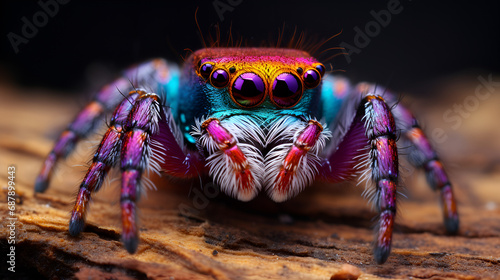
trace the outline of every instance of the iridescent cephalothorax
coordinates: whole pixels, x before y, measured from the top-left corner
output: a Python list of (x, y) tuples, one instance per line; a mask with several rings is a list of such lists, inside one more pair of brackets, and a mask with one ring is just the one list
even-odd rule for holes
[[(95, 154), (91, 165), (81, 185), (71, 216), (69, 230), (72, 235), (78, 235), (84, 227), (84, 218), (92, 193), (98, 191), (110, 167), (119, 165), (122, 173), (121, 198), (123, 232), (122, 237), (128, 251), (134, 253), (138, 245), (136, 202), (139, 196), (142, 174), (148, 169), (183, 178), (196, 178), (207, 173), (224, 193), (243, 201), (251, 200), (261, 191), (265, 191), (273, 201), (282, 202), (294, 196), (318, 179), (334, 183), (347, 180), (359, 173), (370, 183), (366, 190), (379, 213), (379, 220), (376, 230), (374, 253), (377, 263), (385, 262), (390, 252), (396, 205), (397, 186), (399, 181), (397, 135), (411, 146), (410, 161), (426, 170), (429, 184), (440, 191), (446, 228), (451, 233), (458, 231), (458, 215), (451, 185), (440, 161), (411, 113), (401, 105), (395, 105), (397, 98), (385, 89), (364, 83), (353, 86), (346, 79), (326, 74), (324, 66), (306, 52), (292, 49), (260, 48), (207, 48), (195, 52), (187, 58), (182, 69), (161, 59), (152, 60), (127, 70), (122, 77), (102, 89), (61, 135), (56, 145), (46, 160), (36, 183), (36, 191), (42, 192), (47, 188), (54, 166), (58, 159), (67, 155), (77, 141), (93, 130), (104, 113), (114, 109), (110, 124)], [(125, 99), (119, 92), (130, 92)], [(140, 88), (156, 89), (155, 93)]]

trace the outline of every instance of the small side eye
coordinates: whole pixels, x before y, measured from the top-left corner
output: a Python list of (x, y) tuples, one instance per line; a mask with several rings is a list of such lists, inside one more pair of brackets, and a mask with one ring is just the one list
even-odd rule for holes
[(274, 81), (272, 88), (272, 94), (271, 99), (278, 107), (285, 108), (293, 107), (298, 103), (302, 96), (303, 91), (302, 84), (300, 80), (296, 75), (289, 73), (282, 73), (277, 76)]
[(200, 66), (199, 71), (200, 75), (204, 78), (203, 79), (207, 80), (210, 75), (212, 72), (214, 67), (212, 63), (207, 62)]
[(226, 71), (222, 69), (218, 69), (218, 70), (213, 71), (211, 75), (210, 76), (210, 82), (212, 85), (213, 86), (217, 88), (221, 88), (226, 87), (229, 81), (229, 75)]
[(318, 71), (322, 78), (323, 77), (325, 73), (325, 69), (326, 70), (324, 65), (320, 64), (317, 64), (315, 67), (317, 71)]
[(306, 88), (314, 88), (318, 86), (321, 80), (321, 78), (320, 74), (317, 70), (313, 69), (310, 69), (306, 71), (303, 76), (304, 80), (304, 84)]

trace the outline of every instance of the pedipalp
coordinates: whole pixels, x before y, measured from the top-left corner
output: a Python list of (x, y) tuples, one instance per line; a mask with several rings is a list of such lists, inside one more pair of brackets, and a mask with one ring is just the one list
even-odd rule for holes
[[(318, 121), (310, 119), (305, 125), (303, 129), (297, 131), (296, 135), (292, 143), (286, 143), (278, 145), (270, 151), (266, 159), (266, 166), (268, 170), (266, 174), (266, 180), (267, 192), (270, 198), (277, 202), (282, 202), (294, 196), (304, 188), (313, 183), (315, 178), (318, 173), (318, 168), (320, 161), (318, 154), (323, 148), (329, 136), (329, 131), (322, 133), (324, 128)], [(286, 118), (283, 122), (287, 122)], [(271, 134), (270, 138), (274, 138)]]
[(210, 175), (217, 179), (216, 182), (229, 194), (236, 197), (240, 200), (247, 201), (255, 197), (260, 189), (262, 181), (261, 177), (263, 168), (262, 165), (262, 158), (259, 151), (247, 144), (238, 143), (237, 138), (225, 128), (217, 118), (209, 118), (201, 124), (200, 129), (202, 134), (200, 142), (210, 155), (206, 160)]

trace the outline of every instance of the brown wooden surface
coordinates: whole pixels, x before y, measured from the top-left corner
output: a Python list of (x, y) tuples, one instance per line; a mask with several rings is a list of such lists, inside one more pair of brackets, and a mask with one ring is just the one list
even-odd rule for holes
[[(394, 278), (399, 279), (499, 279), (500, 274), (500, 99), (498, 93), (485, 101), (454, 131), (441, 115), (454, 104), (462, 104), (467, 96), (473, 94), (478, 80), (459, 78), (435, 89), (445, 97), (431, 100), (407, 99), (418, 112), (427, 132), (437, 127), (443, 128), (450, 138), (438, 147), (454, 184), (461, 220), (459, 236), (447, 236), (443, 228), (437, 194), (428, 189), (422, 172), (405, 171), (406, 198), (401, 197), (391, 256), (385, 265), (376, 265), (373, 260), (371, 247), (374, 212), (361, 196), (362, 188), (349, 183), (333, 186), (325, 184), (315, 185), (287, 203), (273, 204), (265, 195), (249, 203), (242, 203), (219, 196), (211, 201), (199, 214), (181, 215), (180, 205), (194, 207), (193, 193), (188, 182), (171, 183), (163, 179), (155, 179), (159, 189), (148, 193), (140, 202), (140, 245), (136, 255), (128, 255), (120, 241), (119, 191), (113, 182), (94, 196), (85, 231), (77, 238), (70, 237), (67, 231), (69, 214), (79, 182), (82, 178), (98, 136), (77, 146), (76, 152), (61, 164), (49, 190), (44, 194), (33, 196), (33, 184), (42, 162), (58, 134), (80, 109), (79, 102), (69, 98), (40, 93), (35, 94), (5, 85), (0, 87), (0, 179), (2, 188), (7, 184), (7, 166), (15, 164), (17, 191), (23, 202), (17, 205), (17, 274), (7, 273), (4, 261), (0, 266), (2, 279), (64, 279), (74, 277), (83, 279), (328, 279), (339, 271), (344, 263), (353, 265), (361, 271), (360, 279)], [(0, 225), (1, 260), (5, 257), (7, 230), (4, 219)], [(1, 190), (0, 217), (6, 217), (5, 189)]]

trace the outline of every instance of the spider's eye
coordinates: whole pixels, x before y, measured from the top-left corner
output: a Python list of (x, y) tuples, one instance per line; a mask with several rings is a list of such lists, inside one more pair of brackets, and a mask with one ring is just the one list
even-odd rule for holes
[(303, 76), (304, 80), (304, 84), (306, 88), (315, 88), (320, 83), (321, 79), (320, 73), (316, 70), (312, 69), (310, 69), (306, 71)]
[(229, 80), (229, 75), (226, 71), (222, 69), (218, 69), (218, 70), (213, 71), (211, 75), (210, 76), (210, 82), (212, 85), (213, 86), (217, 88), (222, 88), (226, 86), (228, 84)]
[(248, 72), (249, 73), (244, 73), (237, 77), (233, 83), (231, 89), (231, 93), (232, 97), (236, 103), (243, 107), (251, 107), (260, 104), (263, 100), (265, 96), (265, 87), (264, 82), (261, 77), (254, 73)]
[(324, 65), (320, 64), (319, 64), (315, 66), (316, 70), (318, 71), (322, 78), (324, 76), (325, 72), (326, 69), (325, 69)]
[(301, 82), (297, 76), (293, 74), (289, 73), (283, 73), (278, 75), (274, 81), (272, 88), (272, 95), (271, 100), (278, 106), (284, 108), (292, 107), (298, 103), (302, 96), (302, 86)]
[(200, 75), (206, 80), (207, 80), (211, 73), (213, 69), (213, 64), (209, 63), (204, 63), (204, 64), (200, 66), (199, 71)]

